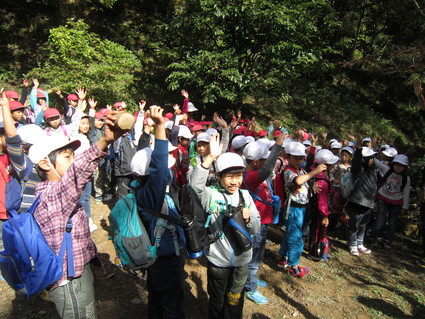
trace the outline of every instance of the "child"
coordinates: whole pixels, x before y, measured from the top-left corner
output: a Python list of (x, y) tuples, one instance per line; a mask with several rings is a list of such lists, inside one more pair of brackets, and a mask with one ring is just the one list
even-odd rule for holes
[[(225, 232), (223, 222), (224, 214), (231, 206), (240, 208), (237, 214), (241, 214), (249, 233), (252, 235), (259, 231), (260, 223), (260, 218), (257, 210), (247, 190), (240, 190), (243, 178), (243, 171), (245, 167), (243, 160), (240, 156), (234, 153), (221, 153), (218, 134), (214, 133), (210, 140), (210, 154), (195, 169), (190, 184), (201, 203), (204, 211), (201, 213), (204, 220), (208, 217), (210, 221), (208, 229), (211, 237), (205, 248), (205, 254), (208, 260), (208, 281), (207, 288), (209, 296), (209, 319), (234, 318), (242, 318), (243, 308), (243, 299), (242, 294), (248, 273), (248, 264), (252, 257), (252, 248), (242, 252), (235, 248), (235, 242), (229, 233)], [(209, 173), (209, 168), (216, 159), (216, 169), (219, 182), (217, 186), (207, 187), (205, 186)]]
[(68, 264), (73, 262), (66, 256), (63, 262), (63, 275), (49, 290), (49, 297), (55, 304), (61, 318), (97, 318), (96, 312), (93, 282), (93, 274), (90, 266), (90, 262), (96, 254), (96, 248), (90, 237), (89, 222), (86, 214), (78, 201), (88, 181), (102, 158), (106, 155), (108, 145), (125, 133), (113, 124), (114, 118), (112, 114), (107, 117), (104, 136), (88, 150), (74, 157), (74, 152), (81, 144), (78, 140), (70, 141), (65, 138), (56, 136), (47, 137), (30, 148), (29, 156), (32, 162), (36, 164), (36, 170), (43, 181), (36, 186), (36, 195), (40, 197), (40, 203), (33, 214), (47, 242), (54, 252), (58, 255), (68, 221), (72, 216), (72, 241), (74, 273), (72, 275), (72, 268), (68, 268)]
[(376, 239), (380, 232), (384, 227), (388, 215), (388, 228), (385, 237), (385, 241), (383, 247), (386, 249), (391, 249), (391, 245), (393, 241), (395, 232), (397, 227), (397, 219), (400, 214), (405, 214), (409, 206), (411, 180), (406, 174), (409, 163), (407, 156), (403, 155), (395, 155), (392, 162), (389, 167), (375, 159), (375, 164), (382, 172), (384, 177), (378, 190), (377, 199), (378, 197), (378, 207), (376, 219), (373, 229), (372, 238)]
[(26, 124), (24, 117), (24, 113), (26, 106), (23, 105), (23, 104), (18, 101), (10, 101), (9, 104), (10, 110), (12, 117), (16, 124), (17, 122), (19, 127), (23, 125)]
[(278, 263), (278, 267), (286, 269), (290, 268), (288, 272), (290, 276), (302, 278), (308, 275), (311, 270), (307, 267), (299, 266), (300, 259), (304, 246), (302, 228), (303, 230), (304, 217), (309, 201), (309, 186), (307, 182), (318, 174), (326, 169), (326, 164), (319, 164), (315, 169), (308, 173), (300, 166), (306, 159), (305, 146), (299, 142), (292, 142), (287, 145), (285, 149), (288, 156), (288, 165), (284, 170), (284, 181), (288, 200), (286, 216), (286, 220), (287, 230), (283, 238), (279, 252), (281, 257)]
[(357, 139), (356, 148), (351, 167), (352, 181), (354, 185), (353, 189), (348, 199), (347, 210), (349, 216), (348, 235), (348, 243), (350, 254), (354, 256), (359, 256), (359, 252), (366, 255), (371, 254), (371, 250), (364, 246), (364, 238), (366, 227), (369, 221), (371, 212), (375, 202), (375, 198), (377, 190), (377, 174), (375, 170), (375, 166), (374, 157), (376, 152), (366, 146), (362, 146), (362, 141), (360, 137)]
[[(329, 179), (329, 173), (332, 167), (339, 159), (339, 157), (334, 155), (333, 152), (327, 149), (321, 149), (315, 154), (316, 166), (322, 164), (326, 164), (326, 170), (319, 173), (315, 176), (315, 181), (318, 191), (312, 196), (310, 208), (311, 215), (309, 247), (309, 256), (316, 258), (323, 256), (318, 254), (318, 249), (320, 246), (321, 241), (326, 234), (326, 231), (329, 224), (329, 203), (332, 190), (331, 183)], [(322, 261), (327, 261), (327, 259), (322, 259)]]
[(267, 287), (268, 284), (264, 281), (258, 279), (257, 274), (258, 270), (263, 258), (265, 250), (267, 233), (269, 224), (273, 223), (273, 202), (270, 176), (273, 172), (274, 167), (278, 157), (281, 152), (284, 136), (277, 137), (276, 144), (272, 147), (271, 152), (258, 142), (248, 144), (244, 149), (244, 153), (247, 164), (247, 171), (244, 176), (244, 185), (249, 191), (259, 212), (261, 219), (260, 231), (253, 236), (253, 255), (252, 259), (248, 265), (248, 278), (245, 285), (246, 297), (258, 304), (264, 304), (268, 303), (268, 299), (258, 291), (258, 287)]

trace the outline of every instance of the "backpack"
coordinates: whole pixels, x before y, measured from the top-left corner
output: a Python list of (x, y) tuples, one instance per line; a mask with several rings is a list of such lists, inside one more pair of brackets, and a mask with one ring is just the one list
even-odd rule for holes
[(149, 267), (156, 261), (157, 256), (156, 251), (158, 246), (152, 245), (148, 234), (139, 216), (138, 212), (136, 198), (132, 192), (121, 198), (112, 209), (108, 218), (112, 229), (112, 238), (117, 255), (120, 259), (122, 265), (132, 271)]
[[(391, 167), (385, 174), (382, 178), (379, 183), (378, 188), (379, 189), (383, 186), (388, 178), (394, 171)], [(403, 174), (402, 177), (402, 182), (400, 190), (401, 193), (403, 193), (405, 187), (407, 182), (407, 174)]]
[(351, 193), (354, 188), (355, 181), (353, 181), (353, 179), (351, 171), (348, 171), (342, 178), (340, 184), (341, 194), (344, 199), (348, 199), (350, 197)]
[(9, 219), (3, 223), (2, 233), (4, 245), (4, 251), (0, 252), (0, 268), (2, 275), (11, 288), (26, 297), (29, 297), (46, 288), (52, 285), (62, 277), (63, 273), (62, 265), (65, 252), (67, 250), (68, 260), (68, 276), (74, 277), (74, 263), (72, 245), (72, 217), (68, 222), (58, 257), (48, 244), (41, 231), (33, 215), (33, 214), (39, 203), (40, 196), (38, 196), (26, 213), (17, 214), (15, 210), (9, 211)]
[[(179, 251), (175, 226), (167, 223), (167, 219), (177, 223), (180, 222), (165, 214), (155, 212), (147, 208), (142, 208), (145, 212), (158, 217), (154, 231), (155, 241), (152, 245), (149, 234), (138, 213), (138, 207), (134, 192), (133, 191), (119, 200), (111, 211), (108, 217), (112, 228), (112, 238), (117, 255), (121, 261), (121, 265), (130, 270), (133, 271), (147, 268), (154, 264), (158, 256), (157, 251), (160, 245), (161, 237), (166, 229), (170, 231), (174, 241), (176, 249), (176, 254), (179, 255)], [(166, 195), (167, 203), (168, 199)]]

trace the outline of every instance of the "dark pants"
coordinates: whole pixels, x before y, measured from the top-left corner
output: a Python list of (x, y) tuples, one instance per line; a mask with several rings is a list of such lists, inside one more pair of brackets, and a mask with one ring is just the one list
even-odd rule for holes
[(373, 238), (376, 238), (384, 227), (387, 219), (388, 214), (388, 228), (385, 236), (385, 240), (392, 243), (397, 227), (397, 219), (402, 209), (402, 205), (395, 205), (387, 203), (381, 200), (378, 200), (378, 208), (377, 213), (376, 220), (374, 224), (372, 235)]
[(371, 209), (366, 207), (349, 202), (347, 206), (347, 211), (350, 217), (349, 221), (348, 232), (348, 246), (354, 246), (363, 245), (366, 227), (370, 219)]
[(167, 257), (159, 257), (153, 265), (148, 270), (147, 286), (149, 294), (148, 297), (148, 318), (151, 319), (162, 318), (166, 319), (177, 318), (185, 318), (183, 306), (184, 292), (183, 286), (184, 282), (184, 260), (182, 256), (169, 256)]
[(223, 267), (217, 267), (211, 263), (208, 263), (208, 268), (207, 272), (208, 276), (208, 283), (207, 288), (209, 296), (209, 319), (237, 319), (242, 318), (243, 312), (243, 306), (244, 300), (243, 293), (244, 287), (248, 274), (248, 264), (240, 267), (231, 267), (227, 268)]

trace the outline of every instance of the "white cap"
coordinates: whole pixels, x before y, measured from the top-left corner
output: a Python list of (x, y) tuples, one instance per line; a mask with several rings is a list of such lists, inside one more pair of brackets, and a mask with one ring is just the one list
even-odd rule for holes
[(396, 149), (392, 147), (388, 147), (387, 149), (382, 152), (382, 153), (388, 157), (393, 157), (397, 155), (398, 153)]
[(385, 145), (381, 145), (380, 149), (382, 150), (383, 148), (384, 150), (391, 146), (387, 145), (389, 144), (383, 144)]
[(173, 121), (166, 121), (164, 125), (166, 129), (172, 130), (173, 126), (174, 122), (173, 124)]
[(44, 140), (47, 135), (46, 132), (41, 129), (38, 125), (33, 124), (30, 124), (22, 126), (21, 127), (17, 129), (17, 133), (20, 137), (22, 141), (22, 144), (35, 144), (41, 140)]
[(258, 160), (262, 158), (263, 158), (263, 154), (267, 151), (267, 149), (264, 144), (262, 144), (257, 142), (254, 142), (247, 144), (244, 149), (243, 154), (246, 160)]
[(193, 138), (194, 135), (192, 134), (191, 133), (188, 127), (184, 125), (179, 125), (179, 131), (178, 135), (180, 138), (180, 136), (184, 138), (189, 139)]
[(198, 110), (194, 105), (192, 102), (188, 102), (188, 112), (191, 112), (198, 111)]
[(301, 143), (306, 146), (311, 146), (312, 145), (311, 141), (307, 139), (308, 140), (305, 140)]
[(371, 142), (371, 138), (369, 137), (365, 137), (364, 139), (363, 137), (362, 143), (369, 142)]
[(227, 152), (222, 154), (217, 158), (215, 163), (217, 172), (221, 172), (228, 169), (232, 168), (237, 169), (241, 169), (245, 168), (245, 164), (243, 158), (239, 155), (235, 153), (233, 153)]
[(344, 147), (340, 150), (342, 151), (345, 151), (351, 154), (352, 156), (354, 153), (354, 152), (353, 148), (352, 148), (348, 146)]
[(342, 146), (342, 144), (338, 142), (334, 142), (330, 144), (330, 148), (333, 149), (340, 149)]
[(261, 138), (256, 141), (256, 143), (257, 143), (266, 148), (266, 149), (270, 149), (272, 145), (271, 140), (270, 140), (266, 138)]
[(217, 130), (213, 128), (210, 128), (206, 130), (206, 134), (207, 132), (211, 137), (215, 132), (216, 134)]
[(285, 148), (286, 153), (290, 155), (297, 156), (306, 156), (305, 150), (306, 150), (305, 146), (302, 143), (298, 142), (290, 142)]
[(284, 140), (282, 145), (285, 149), (287, 145), (292, 142), (292, 139), (290, 138), (285, 138), (285, 140)]
[(315, 155), (319, 150), (323, 149), (322, 146), (319, 145), (315, 147)]
[(202, 132), (201, 134), (200, 132), (196, 138), (197, 142), (205, 142), (209, 143), (210, 141), (211, 136), (207, 133), (206, 132)]
[(30, 147), (28, 156), (33, 164), (38, 164), (41, 160), (45, 158), (53, 151), (61, 148), (67, 146), (75, 151), (82, 143), (78, 140), (70, 141), (67, 137), (59, 135), (55, 135), (51, 136), (46, 136), (42, 139), (39, 140), (34, 144)]
[(144, 176), (149, 174), (149, 167), (151, 159), (152, 149), (148, 147), (146, 147), (141, 150), (137, 151), (135, 155), (133, 156), (130, 167), (133, 174), (139, 176)]
[(407, 156), (402, 154), (399, 154), (395, 155), (393, 160), (392, 163), (397, 163), (407, 166), (409, 165), (409, 160)]
[(365, 146), (363, 146), (362, 149), (362, 156), (364, 157), (368, 157), (372, 156), (376, 154), (377, 153), (370, 148)]
[(348, 144), (349, 147), (354, 148), (355, 144), (354, 142), (350, 141)]
[(246, 136), (247, 143), (250, 143), (255, 142), (255, 138), (252, 136)]
[(330, 145), (331, 144), (335, 142), (338, 142), (338, 140), (334, 138), (333, 138), (329, 140)]
[(234, 137), (231, 144), (234, 149), (239, 149), (246, 145), (248, 143), (247, 139), (248, 138), (242, 135), (239, 135)]
[(315, 154), (315, 159), (318, 164), (335, 164), (339, 159), (339, 157), (334, 155), (330, 150), (326, 149), (322, 149)]

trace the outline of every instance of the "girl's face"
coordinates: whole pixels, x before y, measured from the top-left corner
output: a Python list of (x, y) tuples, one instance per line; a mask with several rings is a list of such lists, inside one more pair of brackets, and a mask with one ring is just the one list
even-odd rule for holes
[(301, 165), (304, 161), (306, 157), (304, 156), (299, 156), (289, 155), (288, 160), (289, 165), (290, 165), (295, 168), (298, 169), (302, 166)]
[(86, 134), (88, 133), (90, 128), (89, 120), (88, 118), (84, 118), (80, 120), (79, 133)]
[(104, 120), (102, 119), (95, 119), (94, 125), (96, 129), (100, 129), (102, 128), (104, 124)]
[(189, 141), (191, 140), (181, 137), (179, 137), (179, 142), (181, 146), (187, 147), (189, 145)]
[(344, 164), (348, 163), (351, 159), (351, 154), (347, 153), (349, 152), (343, 151), (342, 151), (340, 156), (341, 160), (342, 163)]
[(22, 119), (24, 115), (24, 109), (18, 109), (16, 110), (11, 112), (12, 116), (12, 117), (15, 121), (19, 121), (22, 120)]
[(54, 116), (56, 117), (51, 117), (47, 119), (46, 120), (48, 124), (48, 125), (54, 129), (56, 129), (60, 126), (61, 120), (60, 116)]
[(406, 166), (399, 163), (393, 163), (393, 169), (395, 173), (401, 175), (405, 172), (406, 168)]

